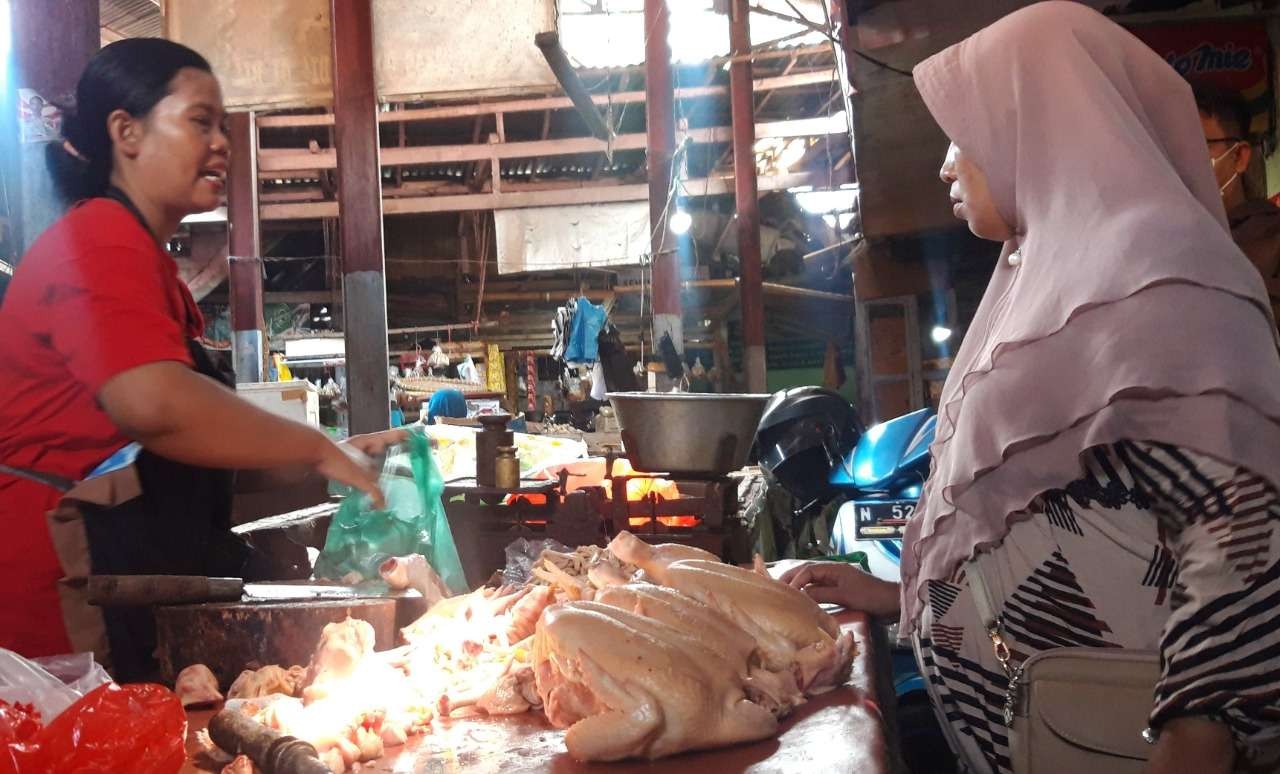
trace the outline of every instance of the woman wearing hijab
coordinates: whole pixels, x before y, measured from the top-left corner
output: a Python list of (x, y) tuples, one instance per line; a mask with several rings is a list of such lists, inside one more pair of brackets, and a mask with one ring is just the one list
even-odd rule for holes
[(975, 560), (993, 600), (1016, 665), (1037, 652), (1066, 645), (1160, 650), (1162, 669), (1149, 720), (1158, 737), (1149, 772), (1275, 771), (1280, 762), (1280, 623), (1274, 612), (1280, 586), (1280, 362), (1270, 308), (1258, 274), (1231, 241), (1189, 86), (1147, 46), (1101, 15), (1073, 2), (1046, 2), (1021, 10), (917, 66), (913, 77), (928, 107), (953, 143), (941, 172), (959, 217), (979, 236), (1007, 244), (943, 391), (930, 477), (905, 540), (901, 587), (841, 566), (806, 564), (784, 577), (816, 598), (879, 614), (901, 614), (902, 633), (911, 637), (954, 752), (975, 772), (1010, 772), (1008, 737), (1000, 715), (1008, 683), (975, 606), (965, 564)]
[[(199, 342), (204, 320), (164, 246), (185, 216), (217, 207), (224, 192), (229, 152), (220, 87), (207, 62), (196, 52), (164, 39), (129, 39), (110, 44), (95, 55), (78, 82), (76, 110), (64, 119), (65, 145), (50, 145), (51, 172), (72, 208), (36, 240), (18, 265), (0, 312), (0, 552), (0, 646), (30, 657), (109, 648), (114, 674), (122, 680), (144, 678), (153, 664), (154, 624), (148, 611), (88, 608), (83, 585), (67, 582), (90, 574), (171, 574), (243, 576), (249, 567), (247, 547), (229, 532), (233, 469), (307, 466), (379, 498), (376, 473), (313, 427), (274, 416), (235, 396), (231, 376), (218, 369)], [(376, 451), (398, 435), (352, 439), (364, 451)]]

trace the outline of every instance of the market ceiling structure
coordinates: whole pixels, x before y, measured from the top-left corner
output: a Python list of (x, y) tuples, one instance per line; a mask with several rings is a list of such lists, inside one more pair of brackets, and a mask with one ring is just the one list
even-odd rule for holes
[[(384, 213), (387, 217), (387, 298), (393, 352), (431, 334), (429, 323), (446, 320), (478, 322), (481, 336), (505, 347), (539, 347), (550, 344), (545, 310), (580, 290), (611, 305), (628, 344), (636, 345), (643, 334), (643, 304), (648, 302), (643, 272), (531, 274), (489, 278), (482, 294), (478, 277), (493, 255), (484, 235), (494, 209), (646, 200), (644, 69), (629, 50), (614, 67), (578, 69), (597, 106), (616, 133), (610, 143), (595, 139), (568, 98), (556, 92), (523, 94), (498, 100), (388, 103), (379, 114)], [(800, 186), (837, 187), (851, 176), (852, 163), (832, 44), (822, 34), (784, 19), (800, 13), (815, 23), (826, 22), (821, 0), (752, 0), (754, 54), (756, 144), (760, 194), (766, 197)], [(257, 113), (263, 254), (308, 255), (324, 260), (266, 259), (266, 302), (327, 304), (334, 317), (341, 299), (341, 272), (332, 258), (338, 211), (332, 113), (324, 108)], [(718, 198), (729, 211), (720, 238), (731, 229), (733, 175), (727, 55), (683, 65), (676, 45), (676, 116), (688, 138), (684, 190), (697, 209)], [(764, 288), (770, 336), (835, 336), (822, 321), (848, 319), (852, 301), (847, 294), (818, 292), (802, 304), (795, 289), (773, 283)], [(712, 277), (685, 283), (692, 344), (709, 343), (718, 324), (737, 311), (737, 281)], [(152, 0), (100, 0), (104, 42), (126, 35), (159, 35), (162, 31), (159, 3)], [(413, 231), (449, 232), (457, 239), (446, 252), (428, 245), (407, 255), (393, 244)], [(639, 0), (604, 0), (596, 5), (620, 18), (643, 7)], [(227, 292), (218, 288), (205, 301), (225, 304)], [(577, 0), (561, 2), (563, 18)], [(314, 245), (313, 251), (288, 245), (299, 241)], [(587, 60), (598, 54), (578, 48)]]

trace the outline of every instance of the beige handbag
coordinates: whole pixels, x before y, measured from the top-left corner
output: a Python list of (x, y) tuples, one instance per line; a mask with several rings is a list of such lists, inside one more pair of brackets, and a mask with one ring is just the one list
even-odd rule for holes
[(1107, 648), (1067, 647), (1042, 651), (1015, 667), (1009, 662), (1010, 653), (1001, 633), (1001, 621), (976, 561), (970, 562), (967, 573), (977, 610), (990, 637), (997, 659), (1010, 679), (1005, 699), (1004, 720), (1009, 729), (1011, 760), (1015, 774), (1142, 774), (1156, 740), (1146, 725), (1160, 673), (1159, 656), (1154, 652)]

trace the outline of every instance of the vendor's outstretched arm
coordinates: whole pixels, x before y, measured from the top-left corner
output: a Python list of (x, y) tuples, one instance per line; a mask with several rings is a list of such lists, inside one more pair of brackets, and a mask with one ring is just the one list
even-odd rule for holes
[(266, 412), (178, 362), (155, 362), (125, 371), (108, 381), (98, 393), (98, 401), (120, 430), (159, 456), (179, 462), (207, 467), (258, 469), (300, 464), (309, 465), (333, 480), (356, 487), (381, 501), (375, 472), (338, 447), (321, 430)]

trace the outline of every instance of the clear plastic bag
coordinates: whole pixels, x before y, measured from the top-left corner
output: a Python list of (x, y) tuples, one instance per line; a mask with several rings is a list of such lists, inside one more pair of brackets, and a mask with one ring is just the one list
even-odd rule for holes
[(368, 497), (348, 491), (330, 526), (324, 547), (315, 564), (315, 577), (334, 579), (348, 578), (354, 573), (364, 580), (378, 580), (380, 565), (390, 557), (422, 554), (453, 593), (465, 593), (468, 588), (441, 499), (445, 482), (434, 462), (428, 437), (411, 431), (406, 442), (393, 448), (384, 463), (380, 484), (388, 506), (382, 510), (371, 509)]
[(539, 559), (544, 550), (551, 550), (569, 554), (573, 550), (553, 539), (532, 541), (525, 538), (519, 538), (505, 548), (506, 562), (503, 572), (503, 583), (507, 585), (520, 586), (525, 585), (532, 577), (532, 569)]
[(92, 653), (81, 653), (37, 658), (32, 661), (53, 676), (60, 680), (69, 688), (80, 696), (87, 694), (99, 686), (112, 680), (106, 670), (96, 662)]
[(13, 704), (31, 704), (46, 721), (54, 718), (83, 696), (84, 692), (72, 688), (38, 664), (8, 650), (0, 649), (0, 699)]

